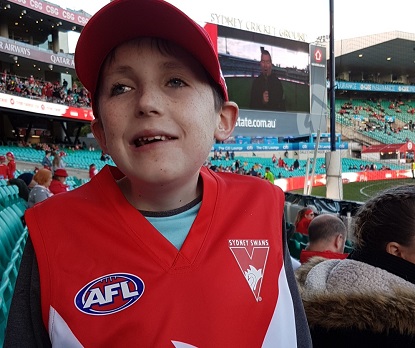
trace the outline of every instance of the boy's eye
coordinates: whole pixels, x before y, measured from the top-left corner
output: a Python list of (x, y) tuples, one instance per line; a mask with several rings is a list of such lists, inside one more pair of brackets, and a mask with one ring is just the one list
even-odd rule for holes
[(186, 86), (185, 82), (182, 80), (178, 78), (171, 78), (168, 82), (168, 84), (169, 86), (179, 88), (177, 87), (182, 87)]
[(122, 94), (131, 90), (131, 88), (121, 84), (116, 84), (112, 86), (111, 91), (111, 96), (114, 96)]

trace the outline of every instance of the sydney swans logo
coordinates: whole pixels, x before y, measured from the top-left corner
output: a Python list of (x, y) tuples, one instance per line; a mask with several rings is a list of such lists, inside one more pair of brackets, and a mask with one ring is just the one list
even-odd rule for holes
[(269, 251), (269, 245), (268, 240), (248, 240), (244, 239), (242, 240), (229, 240), (229, 247), (235, 258), (256, 300), (257, 301), (261, 301), (260, 293), (268, 255)]

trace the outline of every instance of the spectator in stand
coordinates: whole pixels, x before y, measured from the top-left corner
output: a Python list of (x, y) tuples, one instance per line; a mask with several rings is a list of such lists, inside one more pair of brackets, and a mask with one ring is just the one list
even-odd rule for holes
[(103, 152), (105, 151), (101, 151), (101, 155), (100, 159), (101, 161), (105, 161), (109, 160), (109, 156), (108, 155)]
[(52, 162), (50, 158), (51, 156), (51, 151), (46, 149), (44, 158), (42, 160), (41, 164), (43, 167), (43, 168), (51, 170), (52, 168)]
[(62, 158), (64, 154), (63, 152), (55, 152), (54, 155), (54, 157), (52, 161), (52, 172), (53, 174), (56, 170), (65, 168), (65, 164)]
[(95, 164), (90, 164), (89, 169), (89, 178), (92, 179), (98, 172), (98, 171)]
[(15, 176), (16, 168), (15, 157), (13, 153), (11, 152), (7, 152), (6, 155), (6, 157), (8, 161), (7, 165), (8, 167), (8, 177), (9, 179), (13, 179)]
[[(23, 180), (27, 186), (29, 190), (30, 191), (36, 184), (36, 183), (33, 178), (34, 177), (34, 173), (28, 172), (26, 172), (21, 174), (16, 178)], [(35, 169), (35, 172), (39, 171), (38, 170)]]
[(270, 169), (270, 167), (266, 167), (265, 170), (264, 178), (270, 182), (270, 183), (274, 184), (274, 176)]
[(380, 193), (366, 202), (355, 215), (354, 238), (354, 251), (345, 260), (329, 260), (321, 258), (314, 258), (296, 270), (296, 274), (311, 331), (314, 347), (415, 347), (415, 209), (415, 185), (404, 185), (394, 187)]
[(13, 178), (14, 179), (10, 179), (8, 182), (9, 185), (14, 185), (18, 187), (19, 193), (18, 192), (19, 197), (24, 199), (27, 203), (30, 191), (26, 183), (22, 179), (18, 178)]
[(294, 224), (296, 228), (296, 231), (302, 234), (307, 235), (308, 235), (308, 228), (315, 215), (313, 210), (311, 208), (305, 207), (300, 210), (297, 214), (296, 219)]
[(298, 159), (294, 159), (296, 160), (294, 161), (293, 166), (294, 170), (298, 169), (300, 166)]
[(345, 259), (349, 254), (344, 253), (344, 249), (347, 236), (347, 228), (341, 219), (336, 216), (327, 214), (323, 214), (315, 217), (310, 223), (308, 229), (309, 242), (306, 248), (301, 251), (300, 258), (300, 262), (303, 263), (307, 262), (312, 256), (320, 256), (329, 259)]
[(50, 82), (41, 80), (37, 80), (32, 76), (26, 78), (8, 74), (7, 73), (2, 76), (2, 86), (0, 88), (7, 92), (21, 96), (26, 97), (44, 100), (48, 102), (79, 106), (83, 106), (90, 107), (90, 101), (88, 97), (88, 93), (84, 88), (73, 90), (67, 90), (57, 81), (54, 85)]
[(6, 156), (2, 155), (0, 157), (0, 178), (3, 179), (8, 179), (8, 167), (6, 163)]
[(254, 176), (258, 176), (258, 172), (255, 170), (255, 166), (252, 166), (250, 172), (249, 170), (249, 175)]
[(36, 204), (52, 196), (54, 194), (48, 189), (52, 181), (52, 172), (47, 169), (43, 168), (38, 170), (38, 172), (34, 175), (34, 179), (37, 183), (29, 193), (28, 203), (28, 207), (31, 208)]
[(66, 192), (69, 190), (69, 187), (65, 182), (68, 175), (67, 171), (64, 169), (60, 168), (55, 170), (52, 179), (49, 189), (53, 194), (56, 194)]

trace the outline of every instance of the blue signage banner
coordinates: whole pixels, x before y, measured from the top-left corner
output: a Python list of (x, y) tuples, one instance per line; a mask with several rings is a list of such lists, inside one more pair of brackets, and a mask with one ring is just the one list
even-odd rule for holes
[(415, 86), (410, 85), (388, 84), (380, 84), (368, 83), (356, 82), (336, 81), (336, 89), (341, 90), (367, 91), (378, 92), (386, 92), (409, 93), (415, 93)]
[[(216, 144), (212, 147), (212, 151), (216, 150), (227, 151), (284, 151), (307, 150), (314, 150), (317, 144), (313, 143), (285, 143), (283, 144), (272, 145), (262, 144)], [(330, 150), (331, 148), (330, 143), (320, 143), (318, 149), (319, 150)], [(348, 143), (342, 143), (336, 143), (336, 149), (341, 150), (348, 149)]]

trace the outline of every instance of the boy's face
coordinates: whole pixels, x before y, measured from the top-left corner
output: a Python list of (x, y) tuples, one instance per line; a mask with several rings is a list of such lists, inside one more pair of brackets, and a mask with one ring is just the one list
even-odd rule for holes
[(99, 116), (100, 120), (95, 120), (92, 125), (94, 133), (104, 151), (110, 155), (123, 173), (133, 181), (150, 184), (165, 184), (179, 180), (188, 181), (190, 176), (195, 177), (208, 155), (216, 135), (219, 139), (222, 135), (217, 132), (223, 118), (221, 110), (215, 112), (213, 92), (203, 68), (190, 54), (174, 44), (169, 44), (167, 51), (158, 47), (158, 41), (149, 39), (141, 39), (127, 42), (117, 47), (113, 55), (104, 63), (101, 73), (101, 82), (98, 100)]

